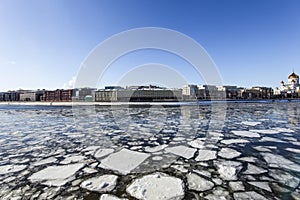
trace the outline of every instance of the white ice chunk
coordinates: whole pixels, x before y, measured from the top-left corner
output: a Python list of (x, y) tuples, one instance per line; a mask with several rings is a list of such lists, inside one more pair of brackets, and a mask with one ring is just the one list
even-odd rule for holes
[(278, 181), (283, 184), (288, 186), (292, 188), (296, 188), (299, 184), (300, 183), (300, 179), (298, 177), (294, 176), (287, 172), (280, 170), (273, 170), (270, 173), (269, 172), (270, 176)]
[(197, 150), (198, 149), (191, 148), (184, 146), (177, 146), (173, 147), (169, 147), (164, 150), (169, 153), (173, 153), (174, 154), (185, 158), (188, 159), (192, 158)]
[(74, 164), (58, 166), (51, 166), (44, 169), (35, 173), (29, 177), (29, 180), (32, 182), (42, 182), (42, 184), (44, 184), (43, 182), (46, 181), (45, 185), (50, 185), (59, 186), (64, 185), (71, 176), (72, 176), (85, 165), (81, 163), (77, 163), (79, 164)]
[(223, 157), (221, 158), (231, 159), (235, 158), (241, 155), (241, 153), (233, 149), (229, 148), (222, 148), (221, 151), (218, 152), (218, 156)]
[(277, 134), (280, 132), (278, 130), (270, 129), (261, 129), (263, 130), (257, 129), (253, 129), (248, 131), (255, 132), (263, 134)]
[(272, 150), (263, 146), (257, 146), (252, 148), (254, 148), (254, 149), (260, 152), (272, 152)]
[(300, 154), (300, 149), (290, 148), (286, 148), (285, 150), (295, 153)]
[(214, 183), (193, 173), (191, 173), (187, 175), (187, 179), (188, 187), (190, 190), (203, 191), (209, 190), (213, 188), (214, 187)]
[(199, 149), (204, 147), (205, 142), (199, 138), (196, 139), (192, 141), (188, 142), (189, 145), (195, 148), (199, 148)]
[(118, 152), (111, 154), (107, 157), (102, 160), (100, 166), (101, 168), (113, 170), (120, 172), (120, 173), (125, 175), (129, 173), (143, 162), (150, 156), (149, 154), (137, 152), (126, 149), (123, 149)]
[(244, 139), (225, 139), (227, 140), (223, 140), (220, 142), (227, 145), (232, 144), (245, 143), (249, 143), (249, 141)]
[(270, 137), (262, 137), (264, 138), (260, 139), (260, 142), (273, 142), (284, 143), (288, 143), (284, 141), (276, 138)]
[(183, 173), (187, 173), (188, 172), (188, 168), (187, 170), (183, 165), (172, 165), (171, 167)]
[(217, 158), (216, 153), (216, 151), (210, 150), (199, 150), (199, 153), (197, 157), (196, 156), (196, 161), (206, 161), (210, 160), (215, 159)]
[(247, 182), (250, 184), (257, 187), (267, 191), (272, 192), (271, 188), (270, 187), (268, 182), (264, 182), (254, 181), (250, 181), (252, 182)]
[(264, 169), (256, 166), (252, 164), (248, 163), (248, 165), (247, 170), (243, 173), (246, 174), (260, 174), (265, 173), (268, 171)]
[(214, 188), (211, 194), (207, 194), (209, 195), (205, 196), (205, 199), (210, 200), (226, 200), (231, 199), (231, 198), (228, 191), (227, 191), (220, 187), (216, 187), (218, 188)]
[(99, 149), (94, 153), (94, 157), (98, 159), (108, 155), (114, 152), (114, 150), (112, 149)]
[(102, 192), (107, 192), (112, 191), (115, 187), (117, 183), (117, 180), (118, 176), (114, 175), (101, 175), (103, 176), (95, 177), (91, 178), (82, 182), (80, 186), (80, 187), (91, 191)]
[(257, 133), (249, 131), (232, 131), (233, 134), (239, 136), (243, 137), (258, 138), (261, 136)]
[(103, 194), (102, 196), (101, 194), (100, 200), (129, 200), (124, 198), (119, 198), (113, 195), (109, 194)]
[(26, 165), (2, 165), (4, 166), (0, 166), (0, 175), (7, 174), (7, 173), (11, 173), (18, 172), (25, 169), (28, 166)]
[(238, 158), (238, 160), (249, 162), (254, 163), (257, 161), (257, 158), (253, 157), (241, 157), (243, 158)]
[(166, 174), (160, 173), (155, 173), (153, 174), (147, 175), (141, 178), (137, 179), (131, 184), (127, 187), (126, 191), (132, 196), (138, 199), (147, 200), (165, 200), (169, 199), (176, 200), (180, 200), (184, 198), (184, 185), (183, 181), (178, 178), (170, 176)]
[(221, 178), (224, 180), (237, 180), (237, 175), (242, 168), (242, 163), (233, 161), (224, 161), (220, 162), (215, 162), (219, 173)]
[(229, 182), (229, 187), (230, 185), (231, 190), (236, 191), (244, 191), (245, 189), (245, 188), (242, 182), (240, 181), (235, 181), (233, 182)]
[(250, 126), (255, 126), (259, 124), (261, 124), (261, 122), (247, 121), (243, 121), (242, 124)]
[(273, 167), (289, 169), (290, 170), (300, 172), (300, 165), (297, 164), (287, 159), (280, 155), (277, 155), (269, 153), (261, 153), (268, 164), (272, 166)]
[(248, 191), (250, 192), (242, 192), (234, 193), (234, 199), (237, 200), (253, 200), (251, 199), (260, 200), (267, 200), (266, 198), (259, 194), (253, 191)]
[(281, 128), (279, 127), (277, 128), (273, 128), (276, 130), (280, 132), (289, 133), (293, 133), (296, 131), (289, 129), (285, 128)]

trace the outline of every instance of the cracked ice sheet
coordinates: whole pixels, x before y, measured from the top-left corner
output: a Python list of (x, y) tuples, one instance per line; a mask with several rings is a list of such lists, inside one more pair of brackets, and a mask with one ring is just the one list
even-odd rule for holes
[(197, 149), (190, 148), (185, 146), (177, 146), (173, 147), (170, 147), (165, 149), (166, 152), (175, 154), (176, 155), (183, 157), (187, 159), (188, 159), (192, 158), (197, 150)]
[(150, 154), (137, 152), (126, 149), (123, 149), (118, 152), (111, 154), (107, 157), (102, 160), (100, 166), (101, 168), (113, 170), (125, 175), (129, 173), (137, 167), (143, 162), (150, 156)]

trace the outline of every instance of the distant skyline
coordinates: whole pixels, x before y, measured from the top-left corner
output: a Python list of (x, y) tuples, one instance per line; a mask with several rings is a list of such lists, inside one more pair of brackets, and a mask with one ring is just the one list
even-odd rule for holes
[[(195, 40), (204, 47), (216, 64), (225, 85), (234, 85), (246, 87), (257, 86), (275, 87), (280, 85), (281, 80), (286, 82), (288, 76), (293, 70), (300, 75), (300, 0), (208, 0), (190, 1), (168, 0), (86, 0), (39, 0), (1, 0), (0, 5), (0, 72), (1, 78), (0, 91), (19, 89), (53, 89), (71, 86), (84, 60), (95, 47), (110, 36), (129, 29), (144, 27), (161, 27), (175, 30), (187, 35)], [(143, 50), (128, 54), (113, 63), (98, 86), (115, 85), (121, 80), (124, 75), (139, 66), (150, 63), (160, 63), (173, 69), (184, 77), (189, 84), (205, 84), (201, 78), (197, 76), (186, 62), (170, 53), (154, 50)], [(127, 84), (134, 85), (134, 79), (132, 83), (127, 80)], [(180, 84), (173, 87), (183, 87)], [(177, 83), (182, 84), (182, 80)]]

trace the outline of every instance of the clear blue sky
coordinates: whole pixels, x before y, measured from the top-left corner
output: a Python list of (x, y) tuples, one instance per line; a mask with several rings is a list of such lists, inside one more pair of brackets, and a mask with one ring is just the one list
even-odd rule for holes
[[(0, 0), (0, 71), (1, 79), (0, 90), (17, 89), (21, 88), (28, 89), (44, 88), (49, 89), (60, 88), (75, 76), (80, 69), (80, 65), (96, 45), (112, 35), (129, 29), (141, 27), (163, 27), (179, 31), (191, 37), (203, 46), (210, 55), (218, 67), (224, 83), (248, 87), (256, 85), (276, 87), (281, 80), (285, 81), (293, 69), (300, 75), (300, 0), (199, 0), (195, 1), (161, 0), (93, 0)], [(158, 62), (169, 63), (170, 56), (161, 55), (157, 52), (145, 52), (141, 55), (130, 56), (122, 62), (130, 66), (151, 62)], [(199, 81), (190, 74), (183, 63), (179, 61), (175, 68), (180, 71), (185, 71), (191, 84)], [(105, 84), (113, 84), (117, 76), (123, 75), (116, 69), (107, 74)], [(138, 62), (134, 59), (139, 58)]]

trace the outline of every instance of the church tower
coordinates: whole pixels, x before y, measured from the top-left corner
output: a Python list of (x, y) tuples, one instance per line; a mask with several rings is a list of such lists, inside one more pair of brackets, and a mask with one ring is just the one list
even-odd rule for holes
[(288, 84), (291, 85), (299, 85), (299, 76), (293, 72), (292, 74), (288, 76)]

